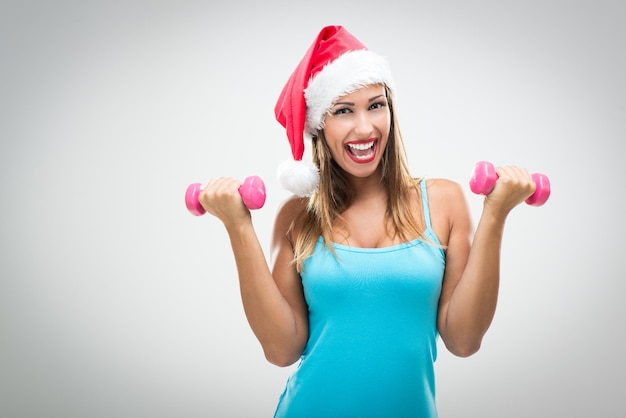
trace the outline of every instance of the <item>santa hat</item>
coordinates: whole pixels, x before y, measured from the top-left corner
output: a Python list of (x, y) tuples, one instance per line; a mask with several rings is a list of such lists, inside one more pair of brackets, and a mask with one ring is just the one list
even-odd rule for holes
[(316, 189), (319, 182), (318, 168), (311, 162), (302, 161), (304, 150), (304, 138), (310, 140), (318, 130), (323, 128), (325, 114), (338, 98), (371, 84), (384, 84), (393, 91), (393, 82), (387, 62), (385, 58), (369, 50), (357, 39), (341, 26), (327, 26), (322, 29), (288, 80), (279, 97), (275, 107), (276, 120), (285, 128), (291, 148), (293, 159), (283, 162), (278, 169), (278, 180), (282, 187), (295, 194), (303, 197), (311, 195)]

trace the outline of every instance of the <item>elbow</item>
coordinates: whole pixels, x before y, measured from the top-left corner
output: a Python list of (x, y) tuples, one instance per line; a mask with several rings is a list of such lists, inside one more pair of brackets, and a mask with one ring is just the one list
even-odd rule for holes
[(265, 357), (268, 362), (279, 367), (287, 367), (292, 365), (298, 361), (301, 355), (292, 353), (280, 352), (265, 350)]
[(454, 355), (458, 357), (465, 358), (469, 357), (475, 354), (480, 350), (481, 346), (481, 339), (474, 339), (472, 340), (460, 341), (452, 343), (450, 342), (446, 342), (446, 349)]
[(281, 367), (288, 367), (299, 361), (303, 353), (307, 341), (299, 335), (295, 337), (281, 338), (269, 338), (262, 340), (260, 340), (264, 355), (266, 359), (270, 364)]
[(458, 357), (466, 358), (475, 354), (480, 350), (483, 338), (486, 330), (467, 329), (470, 327), (464, 326), (458, 326), (454, 327), (441, 327), (440, 332), (439, 333), (448, 351)]
[(468, 343), (468, 345), (458, 346), (460, 347), (455, 347), (451, 349), (449, 347), (449, 351), (453, 354), (458, 357), (466, 358), (471, 356), (478, 352), (480, 348), (480, 344), (469, 345)]

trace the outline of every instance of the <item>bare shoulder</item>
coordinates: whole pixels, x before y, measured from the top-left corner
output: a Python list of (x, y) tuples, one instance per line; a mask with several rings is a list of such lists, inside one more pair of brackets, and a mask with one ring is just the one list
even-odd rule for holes
[(288, 238), (295, 233), (296, 235), (300, 227), (300, 222), (307, 208), (308, 199), (295, 196), (291, 196), (280, 203), (277, 208), (275, 217), (274, 230), (274, 240)]
[(467, 207), (467, 201), (465, 192), (460, 184), (451, 180), (443, 178), (435, 178), (426, 180), (429, 205), (432, 211), (442, 213), (447, 213), (448, 215), (459, 210), (465, 210)]
[(291, 196), (280, 203), (277, 208), (276, 215), (276, 221), (282, 223), (286, 223), (290, 224), (294, 221), (301, 217), (307, 209), (307, 205), (308, 199), (295, 196)]
[(431, 222), (434, 230), (440, 241), (443, 245), (447, 245), (452, 227), (460, 221), (464, 223), (468, 220), (469, 214), (469, 208), (465, 193), (461, 185), (454, 181), (443, 178), (426, 179), (429, 206), (431, 217)]
[(443, 200), (464, 198), (464, 192), (460, 184), (451, 180), (443, 178), (434, 178), (430, 179), (426, 179), (427, 188), (429, 200)]
[(278, 214), (285, 214), (292, 213), (294, 214), (302, 212), (302, 210), (306, 209), (308, 199), (292, 195), (279, 203), (277, 211)]

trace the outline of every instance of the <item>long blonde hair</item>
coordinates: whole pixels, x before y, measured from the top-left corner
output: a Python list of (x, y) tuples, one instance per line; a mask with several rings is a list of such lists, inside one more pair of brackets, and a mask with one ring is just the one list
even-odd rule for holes
[[(331, 232), (336, 221), (341, 220), (341, 215), (349, 206), (353, 197), (346, 174), (332, 158), (323, 131), (321, 129), (312, 140), (312, 156), (314, 164), (319, 168), (320, 178), (318, 189), (309, 197), (306, 208), (300, 219), (294, 221), (293, 227), (297, 221), (300, 227), (294, 247), (294, 259), (298, 273), (302, 271), (305, 260), (311, 255), (320, 236), (332, 251)], [(415, 207), (410, 202), (412, 191), (418, 189), (419, 181), (411, 176), (406, 157), (406, 153), (393, 107), (393, 101), (390, 90), (385, 85), (385, 93), (388, 100), (391, 122), (388, 142), (381, 159), (381, 181), (388, 192), (387, 212), (386, 216), (393, 229), (392, 236), (407, 240), (418, 237), (424, 237), (424, 227), (420, 215), (410, 209)]]

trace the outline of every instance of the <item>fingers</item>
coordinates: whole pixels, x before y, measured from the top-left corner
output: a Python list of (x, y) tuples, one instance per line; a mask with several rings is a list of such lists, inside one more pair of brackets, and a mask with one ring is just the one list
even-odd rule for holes
[(501, 166), (496, 168), (496, 172), (498, 176), (495, 186), (492, 191), (486, 198), (486, 202), (490, 208), (501, 214), (506, 214), (515, 207), (530, 197), (536, 191), (536, 186), (531, 175), (525, 168), (521, 168), (514, 166)]
[(222, 177), (218, 178), (210, 179), (203, 187), (198, 199), (205, 210), (223, 220), (230, 218), (234, 218), (245, 215), (247, 211), (239, 193), (239, 188), (242, 184), (238, 179)]
[(521, 168), (514, 166), (504, 166), (495, 168), (498, 175), (498, 181), (509, 190), (518, 194), (530, 196), (535, 192), (536, 185), (530, 173), (525, 168)]
[(202, 190), (207, 190), (206, 193), (216, 195), (229, 195), (237, 192), (242, 183), (238, 180), (231, 178), (222, 177), (220, 178), (210, 179), (207, 183), (203, 185)]

